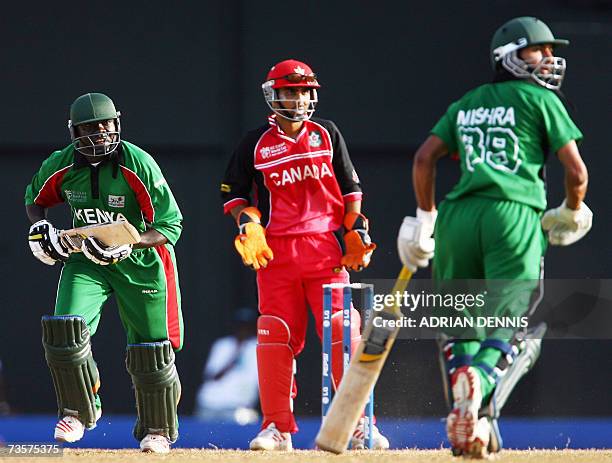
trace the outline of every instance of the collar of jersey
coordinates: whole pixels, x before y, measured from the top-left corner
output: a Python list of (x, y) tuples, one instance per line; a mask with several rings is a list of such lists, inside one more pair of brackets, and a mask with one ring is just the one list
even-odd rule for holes
[[(117, 159), (119, 164), (123, 164), (124, 159), (122, 147), (120, 143), (116, 150), (100, 162), (99, 166), (102, 166), (109, 161)], [(74, 158), (73, 169), (77, 169), (86, 167), (90, 167), (91, 165), (83, 155), (75, 149), (74, 152)]]
[(295, 139), (285, 134), (285, 133), (280, 126), (276, 121), (276, 114), (271, 114), (268, 118), (269, 125), (273, 128), (276, 128), (277, 135), (285, 140), (289, 141), (293, 143), (297, 143), (302, 136), (307, 130), (306, 126), (308, 121), (304, 121), (302, 128), (298, 135)]

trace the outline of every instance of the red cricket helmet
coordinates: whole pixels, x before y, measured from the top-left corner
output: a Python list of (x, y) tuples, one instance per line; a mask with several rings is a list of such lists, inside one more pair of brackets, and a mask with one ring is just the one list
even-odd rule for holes
[[(300, 61), (291, 59), (282, 61), (271, 68), (267, 75), (266, 80), (262, 85), (264, 97), (270, 109), (280, 116), (293, 121), (302, 121), (310, 119), (315, 109), (318, 99), (317, 90), (320, 86), (314, 73), (308, 65)], [(296, 103), (296, 109), (287, 109), (282, 106), (281, 101), (295, 101), (293, 100), (284, 100), (279, 98), (277, 90), (286, 87), (305, 87), (310, 89), (310, 101), (307, 109), (303, 110), (299, 110)], [(279, 103), (274, 106), (273, 103)]]
[(305, 63), (295, 60), (290, 59), (281, 62), (272, 67), (268, 73), (265, 81), (273, 81), (272, 86), (275, 89), (283, 87), (293, 87), (300, 86), (314, 88), (320, 88), (315, 75), (310, 67)]

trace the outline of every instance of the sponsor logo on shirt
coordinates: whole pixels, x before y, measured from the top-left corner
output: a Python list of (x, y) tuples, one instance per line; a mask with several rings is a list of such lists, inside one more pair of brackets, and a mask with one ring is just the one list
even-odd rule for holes
[(231, 186), (227, 184), (223, 184), (222, 182), (220, 189), (221, 192), (226, 193), (230, 193), (231, 191)]
[(273, 172), (269, 174), (270, 180), (277, 186), (284, 186), (287, 184), (294, 184), (297, 182), (305, 181), (310, 178), (316, 180), (321, 179), (327, 176), (333, 177), (331, 169), (326, 162), (319, 167), (318, 165), (312, 165), (298, 166), (285, 169), (280, 172)]
[(64, 193), (69, 202), (74, 203), (82, 202), (86, 202), (87, 200), (87, 196), (86, 192), (70, 190), (65, 190)]
[(158, 293), (158, 290), (156, 289), (144, 289), (140, 292), (142, 292), (142, 294), (153, 294)]
[(109, 195), (108, 198), (108, 204), (110, 207), (119, 208), (124, 208), (125, 206), (125, 196)]
[(308, 137), (309, 141), (309, 145), (316, 148), (321, 146), (322, 144), (322, 137), (320, 132), (315, 130), (314, 130), (310, 132)]
[(281, 154), (287, 152), (288, 149), (284, 141), (281, 143), (276, 145), (270, 146), (265, 146), (260, 149), (260, 154), (262, 159), (267, 159)]
[(360, 182), (359, 178), (355, 170), (353, 168), (352, 175), (352, 180), (357, 183), (361, 183)]
[(89, 224), (106, 223), (121, 220), (127, 221), (126, 217), (122, 213), (118, 212), (107, 211), (101, 210), (97, 208), (87, 208), (83, 209), (74, 209), (74, 217), (84, 223)]

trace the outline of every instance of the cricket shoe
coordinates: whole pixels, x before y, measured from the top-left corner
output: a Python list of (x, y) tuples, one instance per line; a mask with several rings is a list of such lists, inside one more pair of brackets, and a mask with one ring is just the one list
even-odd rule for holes
[[(85, 429), (86, 429), (82, 422), (75, 416), (70, 415), (66, 415), (60, 419), (55, 426), (54, 435), (55, 441), (72, 443), (78, 441), (83, 437)], [(96, 411), (96, 421), (101, 417), (102, 411), (98, 408)]]
[(280, 432), (276, 427), (274, 423), (270, 423), (265, 429), (261, 430), (257, 436), (250, 442), (250, 450), (266, 450), (289, 451), (293, 449), (292, 445), (291, 434), (287, 432)]
[(166, 454), (170, 452), (170, 443), (168, 439), (164, 436), (157, 434), (148, 434), (140, 441), (140, 448), (142, 452), (149, 453), (153, 453)]
[[(489, 440), (489, 429), (485, 417), (484, 424), (480, 424), (478, 413), (482, 400), (482, 395), (479, 375), (474, 367), (465, 366), (457, 369), (451, 377), (451, 385), (454, 402), (453, 409), (447, 417), (446, 425), (447, 435), (454, 454), (461, 452), (465, 453), (481, 446), (486, 450)], [(486, 435), (483, 433), (486, 426)]]
[(61, 418), (55, 426), (54, 437), (56, 441), (72, 443), (79, 440), (84, 436), (85, 427), (81, 421), (77, 417), (68, 415)]
[(482, 417), (477, 421), (474, 432), (474, 437), (471, 441), (467, 443), (463, 451), (463, 455), (465, 458), (480, 459), (484, 459), (489, 457), (490, 445), (489, 447), (490, 439), (490, 433), (491, 431), (490, 424), (487, 417)]
[[(355, 430), (350, 440), (350, 448), (354, 450), (361, 450), (365, 449), (365, 435), (364, 428), (365, 418), (361, 417)], [(388, 439), (383, 435), (380, 432), (376, 425), (372, 425), (372, 450), (388, 450), (390, 445)]]

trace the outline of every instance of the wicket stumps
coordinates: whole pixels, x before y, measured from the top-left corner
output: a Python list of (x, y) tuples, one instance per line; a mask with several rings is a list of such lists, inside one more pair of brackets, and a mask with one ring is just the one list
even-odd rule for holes
[[(363, 290), (364, 305), (362, 313), (366, 323), (372, 314), (374, 295), (374, 288), (372, 284), (354, 283), (350, 284), (340, 283), (323, 284), (322, 350), (322, 387), (321, 392), (322, 414), (323, 421), (331, 404), (333, 387), (331, 374), (332, 356), (332, 295), (334, 289), (341, 289), (343, 293), (342, 320), (342, 329), (343, 372), (347, 371), (351, 356), (351, 323), (352, 289)], [(372, 389), (364, 414), (364, 426), (365, 448), (372, 449), (372, 428), (374, 409), (374, 394)]]

